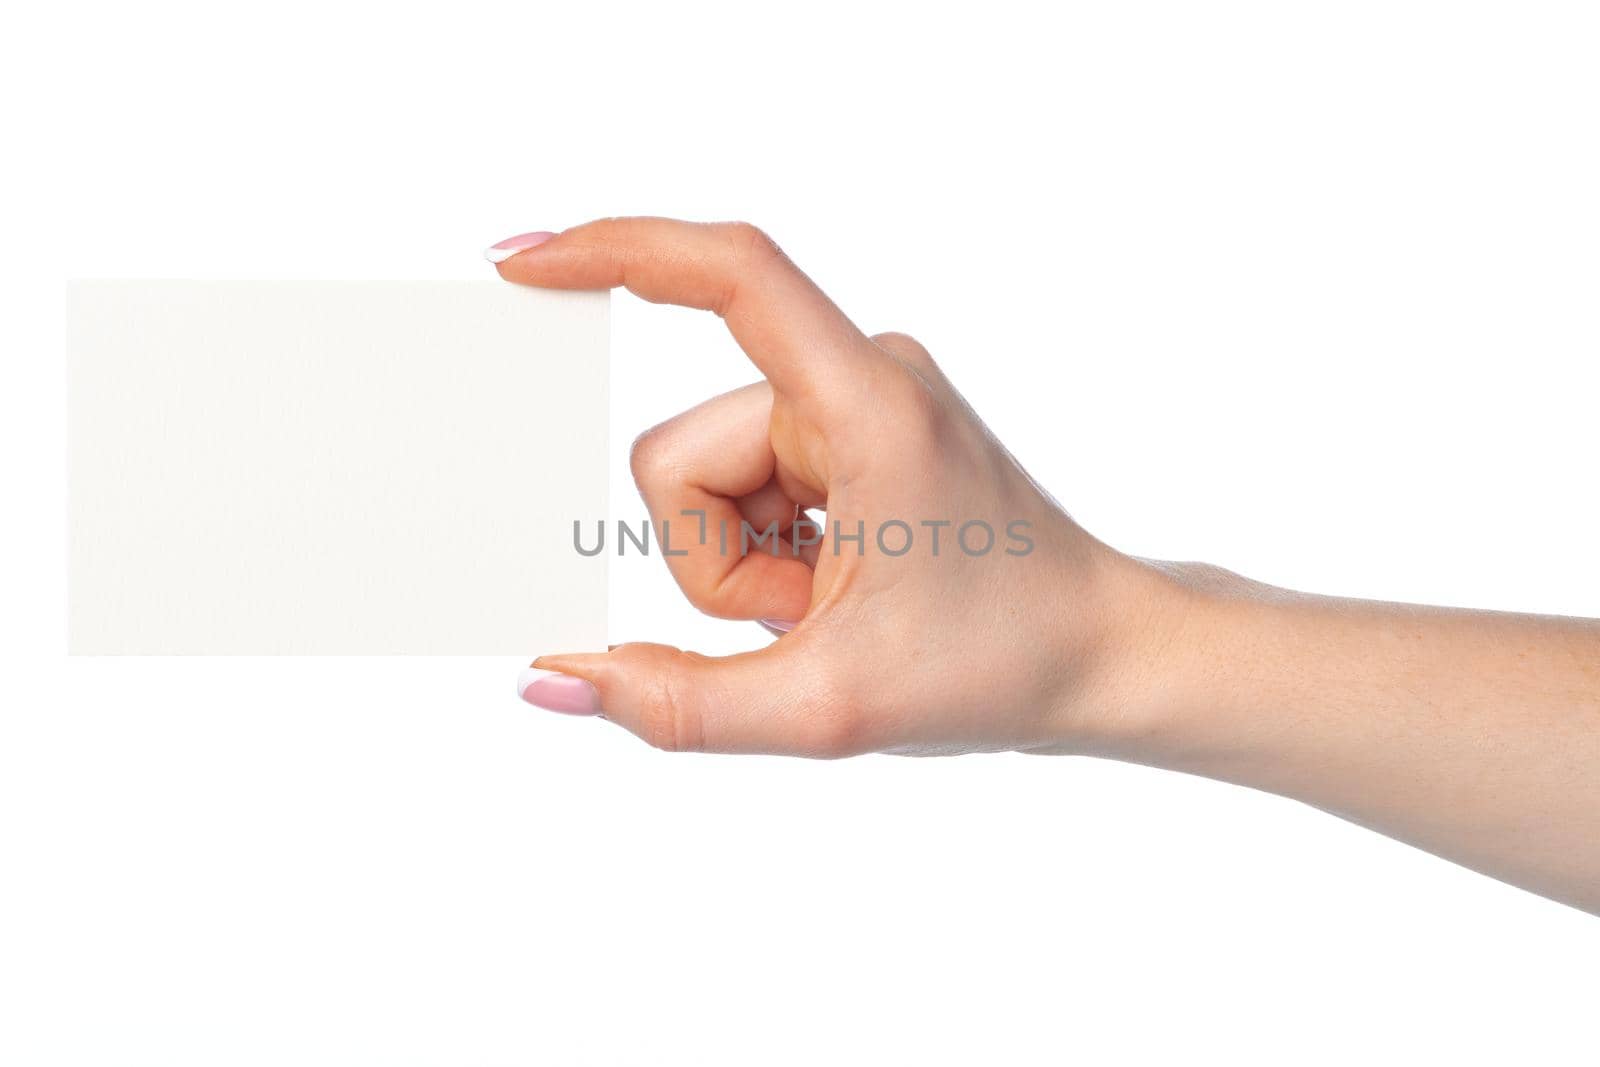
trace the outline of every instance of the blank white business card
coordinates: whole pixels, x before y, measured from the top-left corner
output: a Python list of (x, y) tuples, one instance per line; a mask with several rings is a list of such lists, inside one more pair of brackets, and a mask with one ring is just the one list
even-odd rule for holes
[(608, 294), (541, 291), (499, 282), (273, 282), (83, 281), (68, 285), (70, 580), (69, 645), (74, 654), (518, 654), (605, 649), (606, 564), (573, 549), (573, 522), (598, 522), (607, 508)]

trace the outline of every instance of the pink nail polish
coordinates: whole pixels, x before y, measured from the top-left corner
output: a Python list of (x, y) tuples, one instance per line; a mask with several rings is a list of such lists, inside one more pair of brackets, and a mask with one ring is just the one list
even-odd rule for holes
[(517, 692), (521, 699), (537, 707), (573, 715), (597, 715), (602, 711), (597, 690), (590, 682), (577, 677), (543, 669), (530, 667), (522, 669), (518, 679)]
[(786, 633), (790, 632), (798, 625), (796, 622), (777, 619), (764, 619), (759, 620), (760, 624), (771, 630), (777, 631), (781, 633)]
[(541, 244), (556, 236), (556, 233), (547, 231), (537, 231), (511, 237), (490, 246), (484, 253), (485, 258), (492, 263), (499, 263), (511, 257)]

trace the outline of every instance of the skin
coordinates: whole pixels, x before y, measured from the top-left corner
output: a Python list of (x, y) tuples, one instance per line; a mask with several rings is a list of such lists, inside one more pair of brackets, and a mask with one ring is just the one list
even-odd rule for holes
[[(709, 310), (719, 315), (766, 380), (711, 400), (641, 436), (632, 451), (632, 469), (654, 520), (674, 522), (672, 574), (694, 606), (716, 617), (797, 623), (766, 649), (715, 659), (656, 644), (625, 644), (603, 654), (544, 655), (533, 664), (594, 685), (605, 715), (660, 749), (839, 757), (869, 752), (936, 754), (1005, 750), (1096, 755), (1191, 772), (1290, 796), (1488, 874), (1600, 914), (1600, 621), (1452, 610), (1321, 597), (1272, 588), (1206, 565), (1135, 560), (1094, 539), (1034, 482), (987, 429), (918, 342), (903, 334), (864, 335), (761, 231), (744, 224), (697, 224), (640, 217), (582, 224), (497, 265), (507, 281), (547, 288), (627, 288), (647, 300)], [(922, 519), (985, 520), (998, 532), (1020, 519), (1035, 547), (1025, 556), (1006, 555), (1003, 532), (995, 550), (976, 558), (956, 550), (950, 526), (935, 557)], [(789, 535), (780, 552), (725, 553), (684, 536), (704, 509), (709, 526), (778, 523)], [(792, 551), (792, 524), (804, 508), (826, 509), (827, 530), (866, 527), (864, 552), (841, 540)], [(872, 542), (879, 523), (897, 517), (913, 524), (913, 550), (891, 557)]]

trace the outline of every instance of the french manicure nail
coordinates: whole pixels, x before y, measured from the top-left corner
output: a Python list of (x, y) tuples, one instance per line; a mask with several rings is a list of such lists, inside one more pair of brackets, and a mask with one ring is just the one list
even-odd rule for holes
[(783, 633), (789, 633), (798, 625), (796, 622), (777, 619), (760, 619), (760, 624), (770, 629)]
[(549, 710), (576, 715), (598, 715), (601, 711), (598, 691), (590, 682), (574, 676), (527, 666), (518, 676), (517, 691), (520, 698), (530, 704)]
[(511, 257), (541, 244), (556, 236), (555, 232), (537, 231), (510, 237), (491, 246), (483, 252), (485, 257), (490, 263), (499, 263)]

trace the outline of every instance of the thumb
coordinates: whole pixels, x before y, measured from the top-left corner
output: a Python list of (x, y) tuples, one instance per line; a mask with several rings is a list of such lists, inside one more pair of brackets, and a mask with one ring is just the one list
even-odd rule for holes
[(531, 704), (572, 713), (602, 715), (662, 750), (781, 754), (836, 758), (864, 751), (854, 707), (823, 680), (826, 675), (806, 654), (798, 634), (760, 650), (727, 657), (708, 657), (659, 644), (623, 644), (606, 653), (541, 656), (519, 677), (518, 694)]

